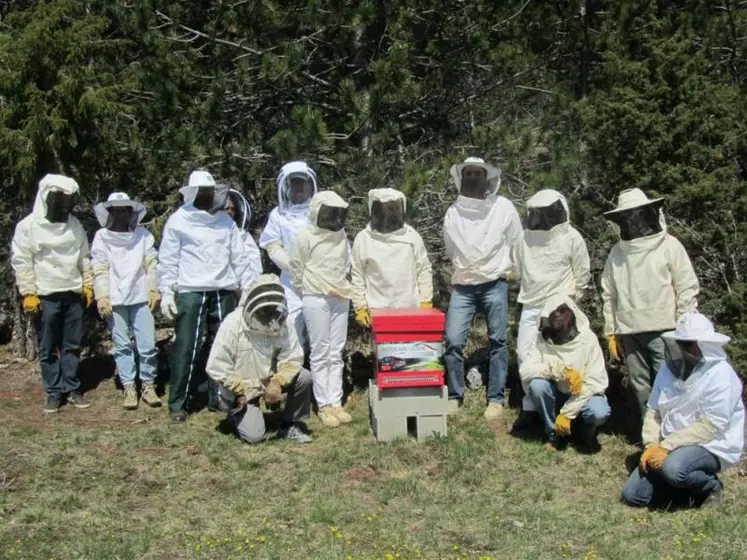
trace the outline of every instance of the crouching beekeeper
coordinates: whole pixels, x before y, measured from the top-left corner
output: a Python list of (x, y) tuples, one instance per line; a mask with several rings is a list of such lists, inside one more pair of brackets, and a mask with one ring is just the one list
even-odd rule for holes
[(716, 332), (711, 322), (699, 312), (687, 312), (679, 319), (675, 330), (661, 335), (665, 345), (665, 360), (655, 379), (644, 420), (642, 437), (645, 448), (638, 467), (631, 473), (622, 493), (624, 501), (631, 506), (644, 507), (650, 504), (663, 505), (671, 501), (685, 505), (718, 506), (722, 498), (722, 486), (717, 473), (738, 463), (744, 447), (744, 406), (742, 402), (742, 384), (729, 362), (723, 347), (730, 339), (726, 336)]
[(528, 395), (542, 418), (549, 445), (560, 449), (571, 435), (573, 421), (577, 420), (581, 445), (588, 451), (595, 452), (601, 450), (597, 438), (597, 430), (609, 417), (610, 409), (605, 396), (608, 380), (603, 354), (595, 334), (590, 330), (588, 319), (569, 296), (556, 296), (547, 300), (542, 310), (539, 331), (536, 343), (520, 366), (521, 381), (528, 387)]
[(310, 415), (310, 403), (312, 383), (310, 372), (303, 368), (304, 355), (295, 330), (288, 322), (288, 311), (284, 288), (276, 275), (261, 275), (249, 286), (244, 305), (228, 315), (219, 328), (208, 359), (206, 370), (212, 379), (233, 394), (235, 401), (229, 415), (241, 440), (253, 444), (264, 440), (266, 428), (259, 400), (269, 404), (281, 403), (284, 393), (286, 398), (281, 427), (276, 437), (302, 443), (310, 442), (311, 438), (306, 432), (306, 423)]
[(78, 369), (82, 336), (83, 308), (93, 304), (93, 281), (87, 237), (80, 223), (71, 213), (79, 187), (74, 179), (61, 175), (49, 174), (41, 179), (32, 213), (18, 223), (12, 242), (12, 263), (19, 291), (23, 297), (23, 310), (37, 316), (42, 383), (47, 396), (44, 413), (57, 413), (64, 399), (77, 408), (86, 408), (90, 405), (80, 392)]

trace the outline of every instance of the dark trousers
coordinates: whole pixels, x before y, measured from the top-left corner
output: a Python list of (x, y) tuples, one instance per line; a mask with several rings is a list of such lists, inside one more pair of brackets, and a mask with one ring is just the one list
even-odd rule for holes
[(39, 355), (43, 388), (49, 396), (59, 398), (80, 388), (78, 373), (82, 335), (83, 302), (80, 294), (72, 292), (60, 292), (39, 297), (41, 301), (41, 312), (37, 322), (37, 329), (39, 340)]
[(176, 337), (172, 351), (168, 409), (174, 414), (185, 408), (187, 401), (201, 382), (208, 381), (208, 407), (217, 408), (219, 386), (207, 377), (204, 370), (205, 360), (221, 322), (235, 308), (235, 292), (228, 290), (201, 292), (180, 292), (176, 298), (177, 312), (175, 333)]

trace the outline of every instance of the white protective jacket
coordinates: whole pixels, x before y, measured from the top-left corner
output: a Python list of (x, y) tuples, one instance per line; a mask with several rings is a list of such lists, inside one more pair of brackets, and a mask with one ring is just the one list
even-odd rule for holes
[[(524, 229), (522, 240), (515, 245), (514, 256), (515, 266), (521, 278), (521, 287), (517, 301), (528, 306), (540, 306), (546, 300), (556, 295), (567, 295), (576, 301), (582, 296), (590, 280), (590, 260), (586, 244), (580, 233), (567, 221), (546, 231)], [(559, 199), (562, 203), (568, 216), (570, 215), (566, 199), (561, 193), (553, 190), (542, 190), (526, 201), (528, 207), (543, 207), (551, 205)]]
[(514, 245), (520, 241), (522, 232), (521, 220), (513, 204), (506, 198), (496, 195), (489, 195), (486, 199), (480, 200), (459, 196), (447, 211), (444, 221), (444, 237), (446, 254), (453, 264), (452, 285), (477, 285), (509, 277), (513, 269), (511, 254)]
[[(648, 403), (649, 412), (656, 413), (653, 417), (647, 416), (644, 426), (644, 444), (658, 444), (671, 451), (682, 445), (695, 444), (699, 434), (708, 433), (710, 437), (699, 444), (719, 458), (724, 469), (738, 463), (744, 447), (744, 429), (745, 413), (742, 398), (742, 383), (727, 359), (724, 350), (720, 345), (698, 341), (705, 360), (684, 382), (674, 376), (664, 362), (656, 377)], [(696, 424), (701, 424), (705, 429), (698, 430)], [(656, 429), (652, 429), (651, 422), (657, 423)], [(686, 436), (685, 431), (694, 432)], [(646, 432), (653, 435), (646, 438)]]
[(603, 354), (596, 335), (590, 329), (588, 319), (570, 297), (558, 295), (548, 299), (542, 311), (542, 317), (549, 317), (551, 312), (564, 303), (570, 307), (575, 314), (578, 336), (566, 344), (556, 345), (546, 340), (538, 332), (536, 343), (520, 367), (520, 377), (525, 387), (533, 379), (547, 379), (555, 382), (561, 392), (569, 394), (568, 384), (563, 375), (564, 367), (570, 367), (578, 371), (583, 380), (581, 393), (568, 399), (559, 412), (572, 419), (576, 418), (584, 404), (594, 395), (604, 396), (608, 383), (608, 379)]
[(349, 205), (338, 195), (331, 191), (322, 191), (313, 197), (310, 207), (307, 226), (300, 230), (293, 246), (290, 262), (290, 273), (293, 289), (302, 296), (309, 295), (329, 296), (350, 299), (352, 290), (347, 275), (350, 265), (350, 250), (344, 229), (336, 232), (328, 231), (317, 226), (317, 216), (322, 205), (345, 208)]
[[(424, 242), (419, 234), (407, 224), (399, 230), (386, 234), (373, 230), (370, 224), (358, 234), (354, 241), (352, 253), (352, 300), (354, 308), (378, 309), (383, 308), (414, 308), (419, 306), (421, 302), (431, 302), (433, 297), (432, 269)], [(394, 189), (374, 189), (369, 192), (369, 214), (374, 201), (388, 202), (401, 199), (406, 205), (406, 197), (403, 193)]]
[(109, 296), (112, 305), (133, 305), (148, 302), (148, 292), (158, 291), (157, 280), (157, 252), (154, 246), (154, 239), (151, 233), (143, 227), (138, 227), (132, 232), (114, 232), (104, 228), (96, 232), (91, 249), (91, 256), (94, 278), (94, 292), (97, 300)]
[(677, 239), (666, 232), (666, 224), (662, 215), (661, 221), (663, 232), (629, 241), (621, 240), (611, 249), (601, 279), (605, 335), (674, 330), (678, 320), (684, 313), (696, 310), (699, 285), (694, 269), (684, 247)]
[[(206, 367), (207, 374), (219, 384), (223, 385), (229, 377), (236, 376), (242, 379), (247, 399), (250, 401), (263, 395), (268, 384), (274, 378), (283, 388), (291, 384), (303, 366), (304, 354), (294, 329), (286, 324), (281, 334), (274, 336), (262, 335), (252, 332), (244, 320), (243, 308), (237, 308), (225, 317), (220, 326), (210, 352)], [(264, 275), (252, 284), (247, 290), (252, 290), (271, 275)]]
[(286, 179), (290, 175), (296, 173), (305, 173), (311, 180), (313, 187), (313, 195), (318, 192), (316, 176), (311, 168), (305, 162), (295, 161), (286, 164), (282, 167), (276, 181), (278, 201), (278, 206), (271, 211), (266, 225), (259, 239), (259, 246), (267, 251), (268, 255), (281, 271), (280, 282), (285, 287), (289, 312), (293, 312), (301, 308), (300, 295), (293, 291), (289, 274), (290, 256), (298, 231), (307, 225), (310, 202), (299, 205), (288, 204), (283, 198), (282, 193)]
[(20, 221), (16, 227), (11, 246), (11, 265), (14, 270), (19, 291), (23, 295), (37, 294), (42, 296), (67, 291), (81, 293), (83, 286), (92, 286), (92, 274), (87, 237), (79, 221), (71, 214), (66, 223), (51, 223), (46, 219), (47, 211), (46, 199), (49, 192), (56, 190), (71, 195), (77, 193), (79, 189), (77, 182), (71, 178), (61, 175), (47, 174), (40, 182), (32, 213)]
[(213, 214), (197, 209), (191, 204), (185, 204), (169, 218), (164, 228), (158, 256), (158, 281), (160, 290), (164, 295), (182, 291), (202, 291), (233, 290), (246, 288), (259, 273), (251, 266), (241, 233), (229, 215), (221, 211)]

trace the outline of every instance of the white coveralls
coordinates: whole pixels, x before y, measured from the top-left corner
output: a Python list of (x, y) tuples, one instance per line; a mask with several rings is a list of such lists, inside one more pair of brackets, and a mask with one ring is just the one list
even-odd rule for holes
[[(558, 295), (567, 296), (575, 300), (579, 299), (587, 287), (590, 280), (590, 260), (585, 242), (580, 234), (570, 223), (570, 214), (565, 196), (554, 190), (546, 189), (538, 192), (527, 201), (527, 208), (545, 208), (560, 200), (565, 208), (567, 218), (566, 222), (555, 226), (548, 230), (535, 230), (525, 229), (521, 240), (516, 245), (514, 251), (515, 266), (521, 280), (521, 286), (518, 300), (522, 305), (516, 344), (518, 365), (521, 366), (522, 362), (531, 351), (537, 339), (541, 310), (548, 299)], [(526, 411), (535, 411), (534, 405), (527, 393), (527, 387), (522, 384), (525, 395), (521, 407)]]
[(259, 239), (259, 246), (267, 251), (270, 258), (281, 270), (280, 281), (285, 288), (289, 314), (288, 321), (294, 325), (301, 345), (305, 346), (307, 342), (306, 329), (302, 311), (301, 295), (293, 290), (289, 274), (290, 256), (299, 230), (306, 225), (310, 206), (310, 201), (300, 204), (292, 204), (284, 194), (287, 188), (286, 181), (291, 174), (304, 173), (309, 177), (313, 186), (313, 194), (319, 192), (315, 173), (305, 162), (296, 161), (285, 164), (281, 169), (276, 180), (278, 199), (278, 206), (271, 211), (266, 225)]
[(347, 204), (336, 192), (324, 191), (314, 196), (311, 202), (307, 226), (300, 231), (295, 241), (290, 261), (290, 273), (293, 290), (303, 296), (303, 313), (310, 342), (310, 365), (313, 381), (314, 396), (320, 409), (326, 406), (340, 407), (342, 403), (343, 391), (342, 377), (343, 371), (342, 353), (346, 341), (349, 303), (351, 288), (346, 276), (350, 267), (349, 246), (344, 229), (334, 232), (317, 227), (317, 219), (320, 208), (324, 206), (347, 208)]
[[(405, 224), (403, 228), (389, 233), (377, 232), (370, 223), (355, 237), (352, 253), (352, 300), (354, 309), (365, 308), (371, 309), (390, 308), (418, 308), (422, 302), (431, 302), (433, 297), (432, 267), (422, 238), (413, 228)], [(374, 201), (387, 202), (401, 199), (406, 205), (406, 198), (404, 194), (394, 189), (374, 189), (369, 192), (369, 212)]]

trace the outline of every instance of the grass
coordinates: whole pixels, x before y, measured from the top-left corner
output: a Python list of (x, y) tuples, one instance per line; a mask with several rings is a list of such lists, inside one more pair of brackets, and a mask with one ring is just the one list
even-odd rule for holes
[(734, 470), (725, 473), (725, 502), (721, 510), (660, 512), (627, 508), (618, 499), (626, 474), (626, 458), (636, 450), (619, 436), (602, 434), (603, 452), (594, 456), (581, 455), (571, 448), (562, 453), (549, 453), (539, 441), (520, 441), (505, 435), (517, 411), (506, 412), (505, 424), (490, 426), (482, 419), (481, 395), (472, 392), (458, 419), (450, 423), (448, 438), (420, 445), (411, 440), (379, 445), (369, 433), (366, 394), (354, 392), (349, 405), (355, 419), (353, 425), (327, 431), (313, 418), (314, 443), (304, 446), (272, 441), (251, 448), (219, 430), (221, 416), (204, 411), (194, 416), (184, 425), (171, 425), (164, 409), (126, 412), (110, 378), (88, 394), (93, 406), (84, 412), (65, 407), (59, 415), (42, 416), (43, 397), (34, 365), (13, 362), (4, 352), (0, 357), (4, 390), (0, 395), (0, 559), (45, 559), (354, 558), (525, 558), (534, 560), (548, 558), (747, 558), (747, 479)]

